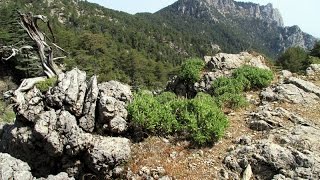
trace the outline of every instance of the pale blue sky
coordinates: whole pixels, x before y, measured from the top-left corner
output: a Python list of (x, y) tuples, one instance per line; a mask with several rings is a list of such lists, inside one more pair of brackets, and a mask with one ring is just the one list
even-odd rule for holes
[[(248, 2), (252, 2), (264, 5), (271, 2), (274, 6), (280, 10), (286, 26), (298, 25), (302, 30), (316, 37), (320, 38), (320, 0), (304, 0), (306, 1), (298, 0), (236, 0), (239, 1)], [(108, 8), (123, 11), (132, 14), (139, 12), (155, 12), (173, 3), (178, 0), (88, 0), (88, 1), (100, 4)]]

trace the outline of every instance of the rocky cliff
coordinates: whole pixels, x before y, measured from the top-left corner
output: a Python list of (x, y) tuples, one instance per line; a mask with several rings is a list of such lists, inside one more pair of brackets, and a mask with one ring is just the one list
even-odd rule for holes
[[(97, 80), (95, 76), (87, 80), (86, 73), (77, 69), (65, 73), (59, 74), (56, 86), (51, 88), (45, 94), (35, 87), (23, 93), (23, 103), (16, 103), (14, 108), (16, 115), (16, 119), (14, 124), (7, 124), (0, 128), (0, 152), (11, 154), (9, 155), (0, 153), (0, 179), (33, 179), (33, 176), (38, 177), (48, 177), (48, 179), (66, 179), (70, 177), (78, 179), (87, 179), (88, 174), (91, 174), (98, 179), (109, 179), (118, 177), (124, 171), (123, 164), (129, 160), (131, 153), (130, 140), (120, 136), (128, 129), (126, 104), (131, 101), (132, 94), (129, 86), (113, 81), (97, 84)], [(8, 162), (8, 168), (3, 169), (1, 165)], [(61, 171), (60, 177), (51, 177), (50, 174), (59, 174)], [(21, 163), (21, 167), (17, 167), (15, 162)], [(20, 160), (15, 160), (12, 156)]]
[[(189, 17), (188, 22), (190, 25), (200, 21), (203, 24), (197, 24), (201, 27), (193, 27), (193, 30), (200, 30), (203, 35), (211, 34), (207, 31), (215, 32), (215, 34), (222, 30), (226, 34), (230, 33), (240, 39), (238, 41), (243, 40), (250, 44), (245, 48), (259, 48), (267, 54), (271, 53), (279, 54), (289, 47), (296, 46), (300, 46), (306, 49), (311, 49), (316, 41), (316, 38), (302, 31), (298, 26), (284, 27), (284, 23), (281, 15), (278, 9), (273, 8), (273, 4), (261, 5), (248, 2), (239, 2), (232, 0), (179, 0), (174, 4), (166, 8), (159, 11), (158, 13), (163, 15), (170, 14), (179, 18)], [(213, 40), (213, 44), (222, 45), (214, 40)], [(226, 40), (231, 39), (230, 35)], [(212, 34), (207, 36), (212, 36)]]

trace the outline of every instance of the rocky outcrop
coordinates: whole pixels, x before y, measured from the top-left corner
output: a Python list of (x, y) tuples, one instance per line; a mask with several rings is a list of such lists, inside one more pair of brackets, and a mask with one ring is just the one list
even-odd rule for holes
[(220, 53), (214, 56), (204, 56), (205, 66), (205, 72), (203, 72), (200, 81), (193, 84), (187, 84), (181, 80), (176, 76), (169, 81), (167, 85), (167, 90), (172, 91), (179, 95), (184, 96), (192, 97), (198, 92), (206, 92), (210, 91), (211, 86), (213, 82), (218, 78), (224, 76), (231, 76), (234, 69), (240, 68), (242, 66), (246, 65), (260, 68), (270, 70), (270, 68), (266, 65), (266, 61), (264, 57), (260, 55), (253, 55), (247, 52), (242, 52), (239, 54), (232, 54)]
[[(108, 134), (122, 133), (126, 131), (127, 123), (127, 115), (126, 106), (132, 97), (130, 87), (115, 81), (112, 81), (98, 85), (96, 77), (92, 77), (87, 84), (85, 72), (75, 69), (64, 74), (59, 75), (57, 85), (49, 90), (46, 94), (43, 94), (35, 87), (24, 94), (24, 103), (16, 105), (15, 109), (17, 117), (14, 125), (5, 125), (0, 134), (0, 152), (5, 152), (26, 162), (30, 166), (35, 177), (45, 177), (51, 174), (56, 174), (60, 172), (65, 172), (69, 177), (80, 178), (88, 173), (92, 174), (99, 179), (116, 177), (123, 172), (118, 171), (130, 157), (130, 140), (122, 137), (108, 137), (103, 135)], [(50, 177), (54, 179), (63, 179), (63, 174), (58, 177)], [(101, 127), (105, 127), (104, 131), (100, 131)], [(114, 174), (115, 169), (117, 169), (117, 175)]]
[[(227, 154), (223, 161), (224, 167), (220, 172), (221, 179), (244, 179), (251, 174), (256, 179), (272, 179), (276, 180), (281, 179), (320, 179), (320, 153), (319, 148), (320, 144), (317, 138), (320, 134), (319, 128), (316, 127), (304, 119), (282, 108), (273, 109), (268, 106), (266, 106), (255, 113), (250, 113), (249, 123), (250, 127), (256, 130), (269, 130), (268, 136), (264, 139), (251, 141), (249, 137), (241, 137), (236, 143), (236, 147)], [(267, 126), (251, 126), (254, 121), (264, 122)], [(294, 123), (289, 126), (287, 119)], [(281, 123), (286, 123), (286, 127), (281, 126)], [(256, 128), (257, 127), (264, 127), (264, 129)]]
[(131, 101), (132, 97), (131, 91), (129, 86), (127, 86), (115, 81), (109, 81), (111, 82), (104, 83), (99, 85), (99, 97), (100, 97), (98, 105), (99, 112), (97, 124), (98, 128), (102, 131), (106, 131), (119, 134), (124, 132), (127, 130), (128, 126), (126, 121), (127, 117), (126, 103)]
[(306, 70), (306, 74), (309, 76), (313, 76), (320, 75), (320, 64), (311, 64), (310, 67), (309, 66)]
[(260, 96), (263, 101), (285, 101), (294, 103), (298, 104), (311, 105), (319, 102), (320, 98), (320, 87), (317, 86), (311, 82), (307, 81), (294, 77), (292, 77), (286, 73), (289, 76), (285, 77), (280, 77), (280, 83), (265, 89), (260, 93)]
[[(22, 179), (25, 180), (35, 180), (36, 178), (32, 176), (31, 169), (27, 163), (13, 157), (8, 154), (2, 153), (0, 153), (0, 179), (7, 180), (7, 179), (18, 180)], [(36, 180), (74, 180), (74, 178), (69, 178), (67, 173), (63, 172), (60, 173), (56, 175), (50, 175), (46, 178), (40, 178)]]

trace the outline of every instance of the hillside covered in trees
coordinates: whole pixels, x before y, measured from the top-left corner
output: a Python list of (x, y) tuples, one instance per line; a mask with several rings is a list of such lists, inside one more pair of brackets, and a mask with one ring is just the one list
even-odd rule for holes
[[(18, 23), (17, 10), (39, 14), (48, 15), (56, 38), (48, 36), (54, 42), (58, 44), (68, 52), (68, 58), (64, 61), (66, 70), (76, 66), (90, 74), (99, 74), (98, 81), (104, 81), (116, 79), (136, 87), (142, 88), (146, 87), (156, 89), (164, 86), (170, 75), (175, 73), (183, 61), (190, 57), (202, 57), (206, 55), (213, 55), (221, 50), (230, 53), (235, 53), (246, 50), (254, 50), (265, 54), (270, 57), (277, 57), (279, 49), (275, 45), (278, 41), (274, 40), (276, 34), (281, 31), (276, 24), (270, 24), (258, 19), (248, 19), (248, 21), (237, 20), (232, 17), (225, 17), (229, 20), (221, 20), (222, 14), (195, 4), (189, 5), (198, 7), (200, 12), (214, 12), (216, 18), (220, 18), (221, 23), (211, 20), (206, 16), (192, 16), (182, 15), (174, 11), (184, 1), (180, 1), (154, 14), (145, 13), (133, 15), (105, 8), (96, 4), (78, 0), (70, 1), (63, 0), (55, 1), (38, 0), (34, 1), (1, 1), (0, 12), (0, 46), (20, 46), (33, 44)], [(1, 63), (13, 70), (17, 79), (39, 75), (39, 65), (37, 60), (31, 58), (30, 53), (16, 57), (16, 61)], [(253, 25), (249, 33), (243, 28), (249, 24)], [(266, 33), (262, 33), (262, 27), (268, 27)], [(0, 52), (0, 56), (6, 57), (9, 55)]]

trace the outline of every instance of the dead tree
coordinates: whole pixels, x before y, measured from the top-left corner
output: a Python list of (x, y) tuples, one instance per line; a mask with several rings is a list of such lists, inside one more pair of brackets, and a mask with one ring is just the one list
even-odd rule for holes
[[(51, 78), (56, 76), (62, 72), (58, 66), (53, 61), (59, 59), (66, 57), (58, 57), (54, 58), (52, 46), (53, 46), (59, 50), (65, 52), (64, 50), (55, 44), (55, 38), (52, 32), (52, 30), (47, 17), (43, 15), (34, 15), (31, 13), (23, 14), (25, 13), (18, 12), (20, 19), (20, 24), (23, 28), (28, 34), (29, 36), (36, 44), (38, 55), (42, 65), (43, 71), (46, 76), (42, 77), (38, 77), (26, 79), (22, 82), (18, 89), (13, 93), (13, 98), (16, 103), (24, 103), (24, 92), (32, 88), (37, 82), (43, 81), (47, 78)], [(39, 20), (45, 23), (50, 31), (52, 38), (52, 42), (49, 42), (47, 37), (45, 33), (39, 30), (38, 22)], [(10, 47), (12, 52), (10, 56), (6, 58), (1, 58), (4, 60), (8, 60), (17, 55), (17, 53), (21, 52), (21, 49), (25, 48), (29, 48), (32, 46), (25, 46), (21, 48)]]

